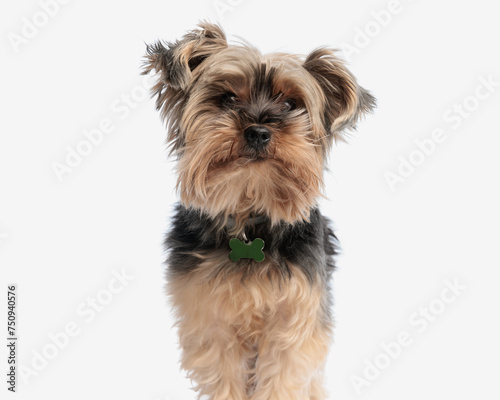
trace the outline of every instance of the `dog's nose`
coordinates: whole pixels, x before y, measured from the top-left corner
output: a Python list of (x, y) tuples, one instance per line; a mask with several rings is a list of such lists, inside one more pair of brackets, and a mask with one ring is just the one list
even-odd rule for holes
[(261, 150), (265, 148), (269, 142), (271, 138), (271, 133), (269, 129), (263, 126), (251, 126), (246, 128), (244, 132), (245, 139), (248, 145), (253, 148), (257, 150)]

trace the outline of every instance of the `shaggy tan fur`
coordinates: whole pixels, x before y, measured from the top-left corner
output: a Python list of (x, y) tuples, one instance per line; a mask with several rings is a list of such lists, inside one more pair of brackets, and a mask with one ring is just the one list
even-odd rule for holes
[(272, 262), (265, 263), (259, 273), (242, 281), (242, 274), (212, 274), (223, 263), (227, 263), (227, 253), (206, 255), (199, 269), (188, 275), (172, 278), (167, 285), (176, 314), (180, 340), (183, 351), (182, 366), (196, 384), (200, 395), (209, 395), (211, 400), (302, 400), (307, 399), (316, 400), (325, 399), (322, 384), (322, 371), (331, 338), (331, 327), (322, 316), (323, 288), (318, 278), (313, 286), (298, 268), (291, 266), (293, 276), (285, 284), (274, 274)]

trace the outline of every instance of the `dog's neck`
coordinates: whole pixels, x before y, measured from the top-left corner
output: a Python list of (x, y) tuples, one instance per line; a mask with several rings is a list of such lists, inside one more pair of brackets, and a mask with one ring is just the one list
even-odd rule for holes
[[(248, 218), (245, 222), (245, 226), (251, 226), (263, 223), (267, 221), (268, 219), (266, 216), (262, 215), (254, 217), (252, 217)], [(227, 219), (226, 226), (230, 229), (234, 228), (236, 224), (236, 219), (230, 216)]]

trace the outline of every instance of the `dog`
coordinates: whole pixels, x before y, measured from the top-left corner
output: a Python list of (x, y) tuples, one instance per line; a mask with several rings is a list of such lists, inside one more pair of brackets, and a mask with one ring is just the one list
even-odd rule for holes
[(317, 202), (323, 191), (323, 176), (332, 142), (343, 139), (344, 133), (354, 128), (361, 116), (375, 108), (375, 98), (360, 86), (341, 60), (328, 48), (318, 48), (306, 57), (282, 53), (263, 55), (247, 42), (229, 44), (220, 25), (202, 22), (197, 27), (173, 43), (159, 41), (147, 46), (143, 74), (155, 71), (157, 80), (152, 88), (157, 107), (166, 123), (171, 151), (177, 158), (178, 188), (180, 197), (166, 242), (169, 253), (167, 264), (167, 291), (175, 316), (182, 353), (181, 365), (193, 382), (200, 397), (215, 400), (281, 400), (326, 399), (322, 372), (333, 335), (331, 279), (338, 247), (337, 240), (326, 218), (319, 212)]

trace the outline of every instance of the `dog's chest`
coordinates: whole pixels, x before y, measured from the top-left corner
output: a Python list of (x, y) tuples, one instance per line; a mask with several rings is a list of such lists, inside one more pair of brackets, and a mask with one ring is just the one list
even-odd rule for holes
[(300, 315), (318, 310), (321, 300), (321, 289), (310, 283), (300, 269), (292, 266), (291, 278), (283, 279), (275, 271), (271, 262), (264, 261), (252, 275), (244, 277), (245, 271), (229, 273), (209, 278), (208, 271), (216, 269), (217, 266), (205, 261), (198, 270), (191, 273), (189, 277), (184, 276), (169, 282), (169, 290), (174, 304), (180, 315), (189, 320), (195, 320), (207, 327), (223, 325), (232, 328), (241, 340), (250, 341), (257, 340), (260, 334), (270, 323), (274, 324), (285, 325), (296, 319)]

